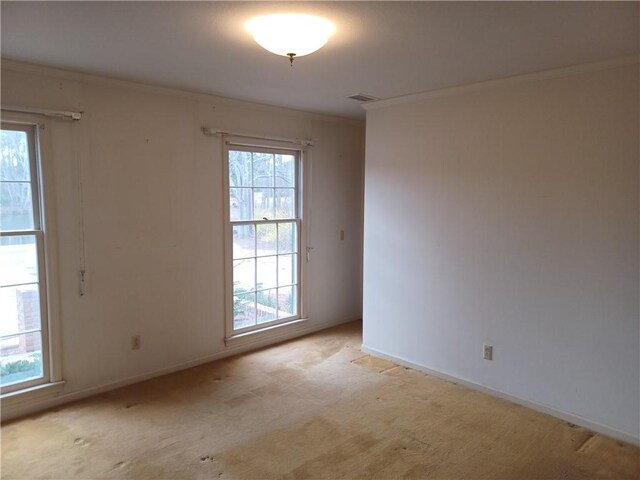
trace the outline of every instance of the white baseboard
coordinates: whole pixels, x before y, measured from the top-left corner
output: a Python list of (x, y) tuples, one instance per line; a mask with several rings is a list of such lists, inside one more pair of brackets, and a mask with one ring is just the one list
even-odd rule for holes
[(382, 358), (406, 367), (412, 368), (445, 380), (459, 383), (473, 389), (535, 410), (613, 438), (636, 446), (640, 446), (640, 437), (593, 421), (575, 414), (569, 413), (551, 406), (524, 399), (511, 394), (464, 379), (418, 364), (406, 359), (389, 354), (363, 344), (360, 349), (366, 353)]
[(303, 327), (296, 329), (290, 329), (279, 335), (274, 334), (255, 342), (238, 345), (228, 346), (223, 350), (216, 353), (146, 373), (68, 393), (63, 392), (44, 398), (40, 397), (17, 402), (13, 401), (9, 402), (1, 401), (1, 418), (3, 422), (88, 397), (103, 393), (164, 375), (187, 369), (224, 358), (254, 350), (306, 335), (342, 324), (357, 320), (359, 320), (355, 318), (315, 323), (311, 321), (305, 322)]

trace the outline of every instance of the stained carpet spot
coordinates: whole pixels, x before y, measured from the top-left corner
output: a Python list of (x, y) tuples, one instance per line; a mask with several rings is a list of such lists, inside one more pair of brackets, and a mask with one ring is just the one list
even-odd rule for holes
[(227, 405), (233, 408), (241, 406), (241, 405), (250, 400), (256, 399), (257, 397), (252, 393), (247, 393), (235, 397), (231, 399), (224, 402)]
[(395, 363), (369, 355), (364, 356), (356, 359), (351, 362), (351, 363), (359, 365), (368, 368), (377, 372), (382, 373), (386, 371), (398, 367)]
[(74, 439), (74, 445), (77, 446), (85, 446), (89, 445), (89, 442), (86, 440), (80, 437), (78, 437)]
[(576, 451), (581, 453), (586, 451), (590, 442), (594, 439), (596, 435), (592, 433), (588, 433), (590, 434), (576, 447)]

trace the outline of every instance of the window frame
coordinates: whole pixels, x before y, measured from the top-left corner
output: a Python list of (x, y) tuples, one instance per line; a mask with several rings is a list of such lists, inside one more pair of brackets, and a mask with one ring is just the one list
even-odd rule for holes
[[(305, 256), (303, 250), (306, 246), (305, 197), (305, 171), (304, 166), (306, 150), (303, 146), (287, 144), (281, 142), (262, 140), (253, 142), (246, 139), (238, 139), (228, 138), (223, 140), (223, 187), (224, 255), (225, 273), (224, 277), (225, 287), (224, 292), (225, 338), (225, 342), (244, 337), (284, 327), (288, 325), (295, 324), (306, 319), (305, 284)], [(292, 316), (237, 329), (234, 328), (234, 322), (233, 299), (234, 295), (233, 280), (233, 229), (235, 225), (253, 225), (287, 223), (296, 223), (297, 227), (297, 260), (296, 265), (297, 285), (297, 314)], [(296, 209), (294, 218), (263, 220), (231, 220), (230, 200), (229, 163), (229, 151), (239, 151), (277, 154), (294, 155), (296, 164), (295, 181), (295, 197)]]
[(50, 310), (50, 275), (48, 261), (44, 195), (41, 144), (41, 131), (45, 125), (35, 122), (13, 119), (1, 118), (0, 129), (26, 132), (29, 152), (30, 180), (33, 214), (33, 228), (29, 230), (22, 230), (0, 231), (0, 237), (33, 236), (36, 242), (38, 273), (38, 289), (40, 312), (40, 329), (42, 353), (42, 376), (37, 378), (0, 387), (0, 395), (18, 392), (34, 387), (51, 383), (55, 377), (54, 366), (51, 353), (52, 352)]

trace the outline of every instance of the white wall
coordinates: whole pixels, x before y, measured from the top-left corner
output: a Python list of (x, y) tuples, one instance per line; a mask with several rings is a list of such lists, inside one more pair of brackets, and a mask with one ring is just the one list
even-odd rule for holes
[[(567, 413), (625, 439), (640, 435), (639, 220), (639, 91), (638, 64), (574, 74), (553, 79), (554, 73), (527, 78), (373, 104), (367, 113), (365, 177), (364, 295), (364, 346), (369, 349), (523, 399), (558, 413)], [(494, 361), (482, 360), (482, 345), (494, 345)]]
[[(221, 139), (203, 136), (201, 126), (283, 137), (312, 138), (318, 142), (312, 151), (313, 166), (310, 244), (315, 248), (308, 269), (308, 304), (310, 321), (301, 333), (361, 316), (362, 169), (364, 125), (359, 122), (55, 70), (2, 60), (2, 104), (85, 111), (81, 122), (49, 121), (50, 155), (44, 160), (52, 172), (50, 202), (54, 204), (57, 250), (64, 389), (63, 395), (89, 391), (200, 359), (227, 353), (224, 341), (223, 191)], [(82, 186), (82, 212), (86, 253), (87, 296), (79, 297), (80, 233), (79, 181)], [(141, 334), (142, 350), (130, 350), (130, 336)], [(339, 240), (339, 230), (346, 231), (344, 242)]]

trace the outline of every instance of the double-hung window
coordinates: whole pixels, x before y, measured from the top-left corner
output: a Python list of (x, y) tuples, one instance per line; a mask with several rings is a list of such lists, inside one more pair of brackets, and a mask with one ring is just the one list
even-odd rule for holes
[(301, 151), (293, 150), (244, 146), (229, 144), (226, 150), (228, 178), (227, 202), (228, 206), (227, 244), (228, 248), (227, 307), (227, 336), (249, 332), (291, 321), (300, 318), (301, 302), (300, 262), (301, 202), (300, 176), (301, 170)]
[(0, 382), (2, 394), (48, 382), (50, 378), (45, 253), (45, 236), (39, 165), (38, 132), (36, 125), (3, 122), (1, 126), (0, 161)]

